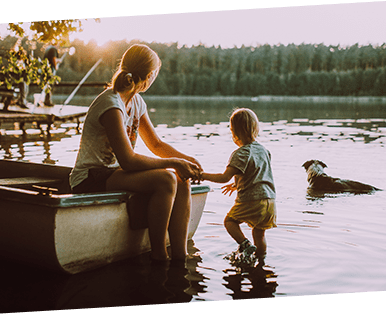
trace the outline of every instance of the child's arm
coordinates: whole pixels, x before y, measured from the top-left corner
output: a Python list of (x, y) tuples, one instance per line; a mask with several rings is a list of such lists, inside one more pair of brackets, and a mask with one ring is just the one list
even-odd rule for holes
[(228, 166), (224, 172), (225, 173), (202, 173), (201, 178), (201, 180), (206, 180), (219, 183), (226, 183), (235, 175), (240, 172), (238, 169), (231, 166)]

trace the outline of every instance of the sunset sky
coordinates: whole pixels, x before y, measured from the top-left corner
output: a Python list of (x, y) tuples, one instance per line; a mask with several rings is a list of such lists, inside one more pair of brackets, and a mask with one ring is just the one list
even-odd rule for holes
[[(163, 43), (176, 42), (190, 46), (202, 43), (208, 46), (212, 45), (226, 47), (263, 44), (316, 43), (350, 45), (357, 43), (364, 45), (370, 44), (377, 45), (386, 42), (386, 24), (383, 19), (386, 11), (386, 1), (359, 2), (355, 1), (281, 1), (274, 0), (269, 2), (263, 1), (244, 1), (231, 5), (218, 1), (196, 1), (192, 4), (186, 2), (173, 0), (159, 1), (153, 0), (140, 2), (145, 5), (130, 6), (131, 1), (95, 1), (90, 5), (86, 5), (81, 1), (70, 0), (53, 4), (45, 0), (46, 6), (56, 6), (56, 10), (42, 10), (43, 5), (36, 7), (23, 0), (29, 9), (22, 15), (16, 14), (11, 10), (0, 10), (0, 34), (4, 36), (7, 22), (46, 20), (50, 19), (89, 18), (84, 24), (84, 32), (72, 34), (71, 39), (78, 38), (86, 42), (93, 38), (100, 46), (109, 40), (138, 39), (148, 42), (154, 41)], [(96, 23), (93, 18), (102, 18), (100, 23)], [(8, 0), (6, 6), (12, 6)]]

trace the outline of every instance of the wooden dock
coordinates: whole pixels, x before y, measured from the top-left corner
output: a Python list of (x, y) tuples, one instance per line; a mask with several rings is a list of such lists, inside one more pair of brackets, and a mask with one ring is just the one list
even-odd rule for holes
[(4, 129), (4, 125), (11, 125), (17, 123), (22, 131), (26, 134), (25, 125), (28, 123), (35, 123), (42, 131), (41, 125), (47, 125), (46, 132), (49, 133), (53, 124), (57, 122), (61, 123), (64, 122), (76, 122), (78, 130), (81, 122), (80, 119), (87, 114), (88, 107), (82, 106), (68, 105), (64, 106), (59, 104), (51, 107), (43, 106), (38, 107), (29, 103), (25, 109), (15, 105), (10, 105), (6, 111), (1, 111), (4, 105), (0, 103), (0, 129)]

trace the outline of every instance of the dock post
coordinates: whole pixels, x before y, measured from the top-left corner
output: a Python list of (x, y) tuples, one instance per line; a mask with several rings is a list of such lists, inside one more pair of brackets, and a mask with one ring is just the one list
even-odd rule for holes
[(23, 135), (26, 135), (26, 131), (24, 127), (25, 127), (25, 122), (19, 122), (19, 127), (22, 131)]
[(50, 135), (51, 125), (53, 123), (48, 122), (47, 125), (46, 132), (48, 137)]
[(76, 120), (77, 120), (77, 127), (76, 128), (77, 134), (80, 134), (80, 120), (78, 116)]
[(55, 116), (54, 115), (50, 115), (50, 116), (47, 122), (47, 130), (46, 128), (47, 135), (51, 136), (50, 135), (51, 126), (54, 124), (55, 120)]
[(42, 127), (40, 123), (41, 122), (36, 122), (38, 130), (39, 128), (41, 132), (41, 134), (43, 134), (44, 136), (44, 132)]

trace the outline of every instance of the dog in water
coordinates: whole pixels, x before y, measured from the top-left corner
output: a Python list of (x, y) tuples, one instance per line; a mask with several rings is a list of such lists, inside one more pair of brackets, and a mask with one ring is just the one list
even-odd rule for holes
[(301, 166), (305, 168), (308, 175), (307, 180), (309, 184), (308, 190), (314, 192), (327, 192), (338, 193), (342, 192), (361, 193), (370, 193), (374, 191), (381, 190), (373, 186), (356, 181), (337, 178), (332, 177), (327, 175), (324, 170), (327, 166), (324, 162), (317, 160), (308, 160)]

